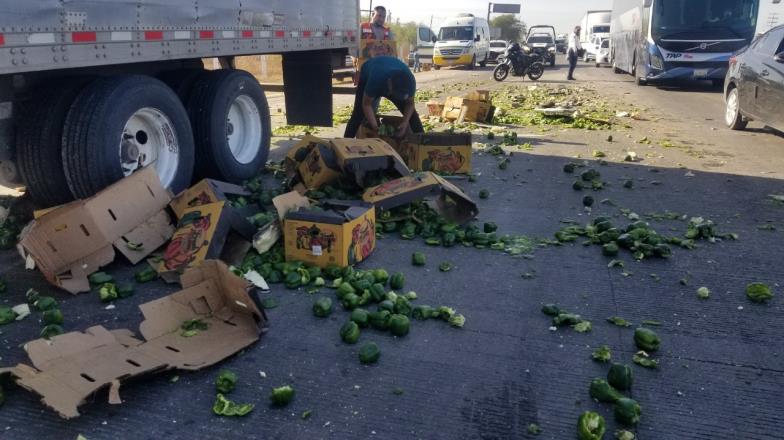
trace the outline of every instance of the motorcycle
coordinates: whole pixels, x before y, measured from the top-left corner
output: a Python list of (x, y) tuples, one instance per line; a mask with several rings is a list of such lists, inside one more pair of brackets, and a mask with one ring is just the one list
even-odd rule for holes
[(535, 81), (541, 78), (544, 73), (544, 64), (541, 55), (532, 52), (530, 48), (514, 43), (507, 48), (505, 54), (499, 58), (498, 64), (493, 72), (493, 77), (496, 81), (501, 82), (505, 80), (511, 71), (513, 76), (519, 76), (523, 77), (527, 75), (531, 80)]

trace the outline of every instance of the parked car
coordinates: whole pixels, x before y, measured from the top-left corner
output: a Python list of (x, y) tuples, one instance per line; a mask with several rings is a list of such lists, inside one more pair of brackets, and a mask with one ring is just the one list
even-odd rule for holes
[(489, 61), (496, 62), (499, 56), (503, 56), (505, 52), (508, 45), (507, 41), (503, 40), (490, 40), (490, 48)]
[(756, 120), (780, 131), (784, 131), (784, 25), (772, 29), (758, 38), (748, 47), (734, 54), (729, 61), (729, 67), (725, 81), (725, 122), (732, 130), (743, 130), (750, 120)]
[(601, 51), (603, 42), (607, 40), (607, 48), (609, 48), (609, 38), (605, 36), (598, 35), (591, 38), (587, 43), (583, 43), (584, 54), (583, 55), (583, 61), (586, 62), (594, 61), (598, 61), (597, 56)]
[(556, 51), (559, 53), (565, 54), (567, 53), (568, 43), (568, 38), (559, 36), (556, 40)]

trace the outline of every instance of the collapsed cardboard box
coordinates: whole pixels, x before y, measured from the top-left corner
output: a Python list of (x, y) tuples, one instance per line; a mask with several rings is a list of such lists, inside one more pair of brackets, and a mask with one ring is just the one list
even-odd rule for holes
[(114, 260), (115, 249), (125, 256), (131, 263), (136, 264), (169, 240), (175, 230), (166, 208), (173, 197), (161, 184), (155, 170), (150, 166), (121, 180), (88, 199), (73, 202), (48, 211), (32, 222), (23, 232), (18, 248), (25, 260), (31, 259), (49, 282), (71, 293), (90, 291), (88, 276)]
[(302, 196), (294, 192), (275, 197), (272, 202), (282, 217), (285, 257), (287, 261), (301, 261), (322, 267), (333, 265), (344, 266), (352, 265), (364, 260), (372, 253), (376, 245), (375, 227), (376, 223), (375, 210), (373, 205), (359, 201), (347, 201), (327, 200), (322, 202), (318, 210), (303, 207)]
[(431, 172), (418, 172), (406, 177), (400, 178), (366, 190), (362, 199), (373, 204), (377, 209), (388, 210), (411, 203), (418, 200), (424, 200), (443, 217), (450, 221), (460, 224), (466, 223), (478, 215), (478, 208), (475, 202), (459, 188), (441, 177)]
[[(382, 140), (392, 147), (397, 151), (400, 143), (405, 136), (413, 133), (410, 128), (410, 124), (403, 138), (397, 138), (393, 136), (380, 136), (378, 131), (373, 131), (363, 124), (359, 129), (356, 136), (357, 139), (370, 139), (377, 138)], [(396, 129), (401, 123), (404, 117), (395, 115), (376, 115), (377, 120), (379, 127), (384, 126)]]
[(469, 99), (461, 97), (448, 97), (445, 103), (442, 115), (443, 118), (450, 121), (455, 121), (459, 123), (468, 122), (492, 122), (495, 109), (489, 102)]
[(404, 176), (410, 173), (404, 161), (392, 147), (381, 139), (359, 139), (337, 138), (330, 140), (328, 145), (318, 144), (312, 147), (304, 161), (298, 165), (298, 173), (301, 181), (306, 189), (317, 189), (325, 185), (332, 184), (342, 178), (351, 179), (354, 183), (362, 188), (371, 186), (380, 178), (395, 178)]
[(447, 133), (425, 133), (408, 135), (405, 140), (399, 143), (397, 150), (410, 168), (415, 171), (430, 171), (445, 174), (466, 174), (471, 172), (472, 152), (472, 137), (470, 133), (457, 134)]
[(491, 103), (490, 90), (475, 90), (468, 93), (465, 98), (471, 101), (477, 101), (482, 102)]
[(219, 259), (230, 264), (239, 265), (247, 252), (252, 246), (251, 241), (257, 229), (246, 219), (246, 213), (233, 208), (224, 201), (190, 207), (183, 211), (174, 233), (164, 252), (162, 257), (149, 260), (150, 265), (154, 267), (161, 278), (170, 283), (176, 282), (187, 268), (198, 266), (201, 262), (211, 259)]
[[(184, 290), (139, 306), (145, 318), (139, 329), (143, 339), (137, 339), (129, 329), (109, 330), (101, 326), (90, 327), (83, 332), (71, 332), (54, 337), (50, 340), (38, 339), (24, 345), (33, 366), (21, 364), (11, 368), (0, 369), (0, 375), (8, 374), (15, 377), (20, 386), (41, 396), (42, 402), (65, 418), (79, 417), (78, 407), (90, 396), (104, 387), (109, 387), (109, 402), (115, 404), (120, 404), (119, 390), (121, 383), (144, 374), (158, 373), (172, 369), (195, 370), (210, 366), (247, 347), (257, 341), (266, 322), (266, 317), (251, 295), (252, 284), (233, 274), (223, 262), (206, 260), (200, 267), (190, 269), (183, 274), (181, 281)], [(208, 328), (188, 337), (182, 334), (181, 327), (184, 322), (199, 318)]]

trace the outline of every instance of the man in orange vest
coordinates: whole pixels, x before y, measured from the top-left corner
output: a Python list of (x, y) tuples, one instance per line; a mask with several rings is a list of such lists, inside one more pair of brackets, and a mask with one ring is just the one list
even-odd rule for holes
[(376, 6), (373, 11), (373, 14), (370, 22), (362, 23), (361, 26), (361, 39), (380, 40), (392, 40), (393, 36), (389, 27), (385, 26), (385, 22), (387, 13), (385, 6)]

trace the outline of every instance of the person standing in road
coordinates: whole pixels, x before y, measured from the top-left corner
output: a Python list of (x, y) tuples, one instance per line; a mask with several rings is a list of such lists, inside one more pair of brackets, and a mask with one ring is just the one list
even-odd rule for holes
[(569, 63), (569, 69), (567, 79), (570, 80), (575, 80), (574, 75), (574, 71), (577, 65), (579, 55), (582, 50), (580, 39), (581, 27), (577, 26), (574, 31), (569, 37), (567, 54)]
[(388, 99), (396, 106), (403, 116), (401, 123), (396, 129), (396, 137), (403, 137), (409, 128), (415, 133), (424, 133), (424, 128), (415, 108), (414, 98), (416, 91), (416, 81), (413, 74), (407, 65), (395, 57), (385, 56), (377, 56), (365, 62), (361, 70), (352, 113), (344, 133), (344, 138), (351, 138), (355, 137), (360, 126), (364, 121), (370, 130), (377, 131), (378, 127), (374, 109), (374, 103), (384, 97)]
[(389, 27), (385, 25), (387, 13), (385, 6), (376, 6), (373, 10), (371, 21), (367, 22), (361, 24), (361, 38), (371, 40), (393, 40), (394, 38), (392, 33)]

